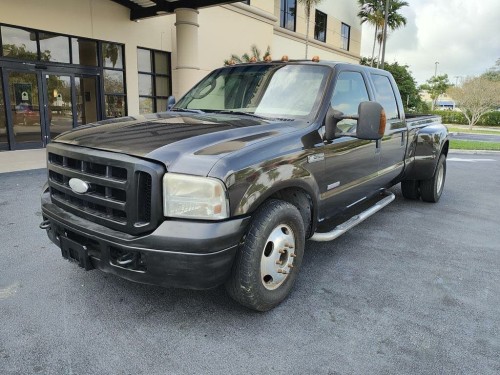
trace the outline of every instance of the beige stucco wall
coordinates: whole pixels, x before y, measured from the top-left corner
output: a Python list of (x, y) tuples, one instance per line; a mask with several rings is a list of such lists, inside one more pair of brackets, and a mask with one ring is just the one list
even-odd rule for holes
[[(128, 9), (109, 0), (0, 0), (0, 23), (10, 24), (83, 37), (93, 38), (125, 44), (125, 55), (128, 113), (132, 115), (139, 113), (137, 62), (137, 46), (172, 52), (172, 68), (173, 92), (177, 99), (183, 94), (177, 74), (176, 15), (166, 15), (134, 22), (130, 21)], [(304, 46), (306, 30), (305, 13), (304, 8), (299, 5), (297, 12), (296, 33), (285, 30), (279, 27), (280, 0), (251, 0), (251, 7), (241, 3), (210, 8), (200, 9), (198, 17), (198, 54), (197, 69), (190, 70), (194, 83), (215, 68), (222, 66), (224, 60), (234, 53), (240, 55), (249, 51), (252, 44), (256, 44), (263, 52), (270, 45), (273, 58), (278, 59), (285, 54), (292, 58), (300, 59), (304, 57)], [(311, 18), (310, 37), (311, 41), (309, 56), (318, 55), (323, 59), (358, 63), (360, 51), (361, 30), (357, 16), (357, 2), (352, 0), (324, 0), (317, 8), (328, 15), (327, 43), (314, 41), (314, 10)], [(348, 23), (351, 27), (351, 51), (340, 50), (340, 22)]]
[(10, 24), (83, 37), (93, 38), (125, 44), (125, 56), (128, 114), (134, 114), (139, 113), (137, 62), (137, 46), (167, 51), (172, 51), (172, 32), (175, 16), (165, 16), (142, 20), (138, 22), (130, 22), (128, 9), (111, 1), (104, 0), (0, 0), (0, 23)]

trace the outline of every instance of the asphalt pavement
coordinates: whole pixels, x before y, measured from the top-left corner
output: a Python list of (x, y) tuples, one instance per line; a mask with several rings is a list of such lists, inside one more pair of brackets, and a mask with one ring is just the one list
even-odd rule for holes
[(404, 200), (398, 186), (393, 189), (397, 196), (395, 202), (333, 242), (327, 243), (308, 242), (302, 269), (293, 293), (282, 305), (267, 313), (254, 313), (234, 303), (221, 288), (209, 291), (176, 290), (137, 284), (97, 271), (86, 272), (62, 258), (59, 250), (38, 227), (41, 220), (39, 196), (46, 175), (43, 170), (0, 174), (0, 374), (135, 374), (482, 374), (500, 374), (500, 243), (499, 218), (500, 154), (472, 155), (451, 153), (449, 159), (446, 186), (440, 202), (436, 204)]

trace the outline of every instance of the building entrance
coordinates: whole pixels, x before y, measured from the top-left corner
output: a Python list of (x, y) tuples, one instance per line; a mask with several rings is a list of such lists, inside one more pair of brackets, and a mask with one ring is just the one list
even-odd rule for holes
[(9, 142), (11, 150), (44, 147), (56, 136), (76, 126), (100, 120), (100, 111), (99, 84), (99, 76), (67, 72), (31, 69), (18, 69), (14, 68), (4, 68), (2, 73), (3, 93), (6, 109), (4, 118), (0, 118), (0, 148), (6, 149)]

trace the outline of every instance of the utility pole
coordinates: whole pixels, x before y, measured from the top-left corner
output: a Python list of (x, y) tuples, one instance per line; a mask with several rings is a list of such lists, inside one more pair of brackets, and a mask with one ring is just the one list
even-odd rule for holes
[(384, 70), (385, 60), (386, 40), (387, 38), (387, 28), (389, 12), (389, 2), (392, 0), (385, 0), (385, 16), (384, 20), (383, 37), (383, 42), (382, 53), (381, 64), (380, 68)]
[(438, 76), (437, 75), (437, 67), (439, 63), (437, 60), (435, 63), (435, 72), (434, 77)]

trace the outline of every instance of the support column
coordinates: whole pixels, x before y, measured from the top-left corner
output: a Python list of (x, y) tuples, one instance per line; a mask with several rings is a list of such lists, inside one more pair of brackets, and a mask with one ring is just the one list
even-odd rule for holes
[(198, 16), (199, 12), (195, 9), (185, 8), (180, 8), (175, 10), (176, 18), (176, 41), (177, 63), (175, 71), (175, 76), (176, 80), (174, 90), (174, 94), (177, 100), (199, 81), (200, 77), (200, 70), (198, 53), (199, 49), (198, 44)]

